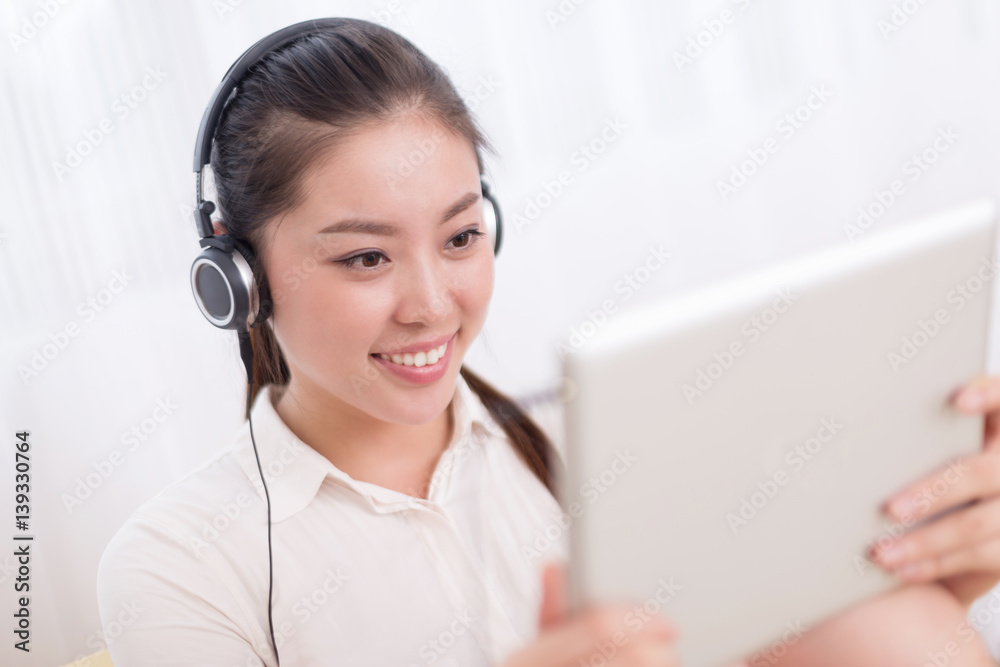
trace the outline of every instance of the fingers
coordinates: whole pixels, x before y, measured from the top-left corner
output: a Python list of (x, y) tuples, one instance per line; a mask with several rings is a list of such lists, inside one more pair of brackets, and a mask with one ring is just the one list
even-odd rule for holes
[(985, 413), (983, 453), (952, 461), (946, 469), (935, 472), (898, 493), (884, 505), (885, 514), (907, 527), (947, 510), (951, 511), (906, 534), (884, 547), (873, 547), (867, 555), (904, 580), (912, 583), (925, 582), (973, 573), (1000, 570), (1000, 376), (981, 376), (960, 389), (952, 398), (952, 403), (965, 413)]
[(981, 376), (964, 386), (954, 398), (955, 405), (964, 412), (975, 413), (1000, 410), (1000, 376)]
[(918, 558), (898, 567), (894, 573), (909, 583), (931, 582), (943, 578), (975, 572), (995, 571), (1000, 569), (1000, 537), (994, 537), (983, 542), (926, 558)]
[(540, 633), (536, 640), (510, 658), (503, 667), (576, 667), (580, 664), (593, 664), (668, 667), (676, 664), (673, 646), (677, 632), (673, 625), (662, 615), (653, 616), (640, 626), (626, 622), (631, 608), (623, 604), (605, 604), (586, 608), (564, 621)]
[(542, 570), (542, 600), (539, 613), (539, 634), (535, 641), (512, 656), (504, 663), (504, 667), (575, 667), (580, 664), (600, 664), (623, 667), (672, 667), (679, 664), (674, 646), (677, 630), (663, 615), (637, 617), (627, 604), (615, 603), (589, 606), (570, 617), (568, 609), (566, 568), (561, 562), (546, 563)]
[(1000, 376), (981, 376), (960, 389), (952, 398), (952, 403), (961, 411), (972, 414), (979, 413), (985, 413), (984, 428), (984, 449), (988, 450), (1000, 448), (1000, 402)]
[(673, 667), (678, 667), (681, 663), (675, 647), (671, 644), (661, 644), (648, 643), (644, 644), (637, 644), (632, 647), (614, 655), (607, 664), (611, 667), (634, 667), (638, 666)]
[(979, 376), (960, 389), (954, 397), (953, 401), (956, 407), (966, 412), (983, 412), (1000, 408), (1000, 378), (992, 376)]
[[(913, 575), (917, 581), (931, 581), (946, 577), (972, 572), (990, 570), (994, 572), (1000, 567), (1000, 536), (967, 548), (961, 549), (919, 562), (915, 565)], [(993, 580), (997, 575), (992, 574)]]
[(949, 553), (966, 549), (992, 540), (1000, 536), (1000, 498), (993, 498), (987, 501), (980, 502), (940, 518), (895, 540), (886, 547), (873, 550), (873, 556), (881, 563), (894, 569), (919, 561), (942, 556)]
[(993, 450), (954, 460), (947, 467), (932, 474), (911, 485), (887, 501), (883, 509), (887, 515), (906, 526), (945, 510), (979, 498), (995, 495), (1000, 489), (1000, 451)]
[[(600, 656), (611, 667), (632, 667), (645, 666), (666, 667), (680, 664), (676, 652), (677, 631), (674, 625), (662, 615), (649, 616), (640, 626), (630, 614), (630, 609), (624, 605), (610, 605), (603, 607), (589, 609), (583, 613), (583, 621), (590, 636), (590, 644), (586, 664), (601, 664)], [(626, 618), (633, 619), (627, 623)]]
[(543, 631), (555, 625), (563, 620), (567, 614), (566, 570), (564, 566), (558, 563), (548, 563), (543, 570), (543, 588), (542, 601), (539, 619), (539, 629)]

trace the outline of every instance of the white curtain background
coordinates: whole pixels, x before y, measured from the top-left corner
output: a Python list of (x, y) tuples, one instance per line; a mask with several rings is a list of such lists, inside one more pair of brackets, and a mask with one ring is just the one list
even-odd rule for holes
[[(502, 155), (488, 165), (508, 223), (490, 316), (466, 362), (502, 389), (528, 402), (559, 439), (558, 401), (544, 402), (561, 380), (557, 349), (608, 298), (622, 310), (804, 253), (849, 242), (844, 228), (923, 151), (948, 127), (956, 138), (871, 228), (872, 234), (983, 195), (1000, 196), (1000, 10), (994, 0), (812, 0), (634, 0), (380, 1), (244, 0), (8, 0), (0, 5), (0, 369), (0, 513), (13, 523), (13, 433), (31, 431), (32, 652), (13, 651), (9, 629), (0, 651), (3, 665), (57, 665), (105, 646), (94, 593), (96, 566), (105, 544), (135, 507), (227, 445), (240, 425), (245, 381), (233, 337), (210, 326), (196, 310), (187, 273), (199, 246), (191, 216), (193, 140), (207, 99), (232, 61), (256, 39), (284, 25), (319, 16), (346, 15), (381, 22), (405, 35), (448, 71)], [(723, 198), (717, 184), (771, 136), (780, 148), (735, 192)], [(614, 286), (644, 262), (652, 246), (672, 255), (629, 299)], [(0, 610), (9, 628), (15, 604), (13, 548), (0, 554)], [(63, 502), (91, 472), (106, 470), (114, 450), (121, 452), (110, 472), (72, 512)], [(775, 124), (807, 102), (814, 89), (827, 97), (791, 135)], [(1000, 655), (1000, 621), (987, 612), (991, 649)], [(676, 58), (701, 31), (704, 45), (686, 64)], [(171, 406), (166, 421), (151, 421), (158, 403)], [(570, 174), (556, 197), (546, 195), (562, 172)], [(579, 148), (593, 144), (602, 151), (585, 160)], [(145, 427), (141, 441), (127, 438), (129, 429)], [(26, 375), (37, 353), (45, 367)]]

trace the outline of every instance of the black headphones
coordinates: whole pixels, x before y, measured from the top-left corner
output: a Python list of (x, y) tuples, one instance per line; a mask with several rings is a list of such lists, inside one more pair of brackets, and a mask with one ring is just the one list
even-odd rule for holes
[[(197, 305), (207, 320), (218, 328), (246, 331), (266, 321), (271, 313), (272, 303), (268, 294), (257, 283), (253, 274), (255, 256), (249, 243), (228, 235), (215, 235), (210, 217), (216, 208), (214, 203), (203, 198), (203, 170), (210, 162), (212, 144), (216, 127), (225, 105), (236, 92), (236, 88), (251, 67), (270, 52), (308, 33), (343, 25), (342, 18), (308, 20), (286, 27), (265, 37), (250, 47), (230, 68), (214, 92), (201, 120), (195, 145), (194, 170), (196, 177), (196, 204), (194, 214), (203, 252), (192, 263), (190, 276), (192, 289)], [(481, 178), (485, 228), (492, 242), (495, 256), (499, 253), (502, 236), (502, 222), (499, 205), (485, 181)]]
[[(203, 170), (210, 162), (212, 144), (217, 124), (225, 106), (250, 68), (268, 54), (302, 36), (326, 28), (337, 28), (344, 25), (344, 19), (328, 18), (305, 21), (281, 29), (256, 42), (231, 66), (214, 92), (201, 120), (195, 145), (194, 170), (196, 177), (196, 205), (194, 214), (202, 251), (192, 263), (190, 277), (194, 298), (203, 315), (216, 327), (238, 331), (241, 356), (248, 376), (247, 409), (251, 439), (267, 503), (269, 564), (268, 618), (271, 639), (276, 661), (280, 665), (273, 627), (271, 604), (273, 581), (273, 564), (271, 556), (270, 503), (253, 435), (253, 427), (250, 419), (253, 358), (249, 330), (267, 320), (273, 310), (270, 296), (254, 278), (255, 256), (249, 242), (227, 235), (215, 235), (210, 217), (216, 208), (214, 203), (203, 198)], [(498, 203), (481, 176), (484, 222), (496, 256), (499, 252), (502, 235), (502, 221)]]

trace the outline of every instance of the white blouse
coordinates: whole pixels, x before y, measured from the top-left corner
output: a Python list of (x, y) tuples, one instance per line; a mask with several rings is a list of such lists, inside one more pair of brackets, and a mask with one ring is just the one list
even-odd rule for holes
[[(435, 467), (426, 501), (350, 477), (292, 434), (273, 408), (269, 386), (260, 391), (252, 407), (254, 434), (271, 501), (273, 565), (273, 631), (283, 666), (408, 667), (428, 665), (470, 667), (500, 664), (511, 652), (537, 636), (542, 564), (551, 560), (567, 561), (568, 545), (558, 503), (526, 465), (460, 374), (452, 403), (454, 436)], [(140, 665), (275, 666), (268, 625), (268, 556), (265, 502), (246, 423), (231, 446), (139, 507), (112, 539), (101, 558), (98, 574), (99, 608), (115, 667)]]

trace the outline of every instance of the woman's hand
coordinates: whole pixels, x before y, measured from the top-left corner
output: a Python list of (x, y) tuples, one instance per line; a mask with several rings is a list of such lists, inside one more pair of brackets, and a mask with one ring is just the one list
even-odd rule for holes
[(907, 528), (927, 516), (968, 503), (968, 505), (896, 539), (892, 543), (874, 548), (868, 555), (906, 582), (925, 582), (939, 580), (966, 606), (990, 589), (1000, 578), (1000, 377), (980, 377), (962, 389), (953, 400), (957, 408), (967, 413), (985, 413), (983, 452), (959, 460), (946, 469), (937, 472), (912, 485), (889, 500), (886, 507), (887, 514)]
[(539, 636), (507, 659), (501, 667), (577, 667), (581, 665), (602, 665), (606, 667), (676, 667), (680, 665), (675, 649), (676, 629), (661, 615), (655, 616), (640, 628), (626, 627), (624, 620), (631, 607), (624, 604), (605, 604), (588, 607), (571, 616), (567, 612), (564, 567), (550, 564), (545, 567), (543, 574), (543, 598), (539, 621)]

